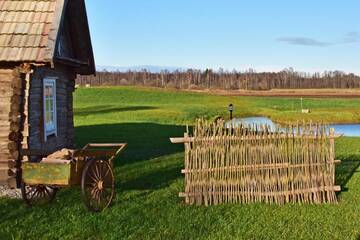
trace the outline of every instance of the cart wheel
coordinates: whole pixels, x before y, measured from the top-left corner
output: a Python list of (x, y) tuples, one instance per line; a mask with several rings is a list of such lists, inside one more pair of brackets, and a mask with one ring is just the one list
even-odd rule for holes
[(35, 205), (43, 205), (49, 203), (54, 200), (56, 193), (58, 189), (55, 187), (50, 186), (46, 185), (29, 185), (25, 184), (22, 180), (21, 187), (21, 191), (23, 200), (24, 200), (29, 207), (31, 207)]
[(111, 165), (107, 161), (95, 159), (90, 159), (92, 160), (88, 160), (83, 170), (81, 184), (82, 192), (86, 206), (91, 211), (100, 212), (107, 208), (111, 203), (114, 196), (115, 190), (114, 177)]

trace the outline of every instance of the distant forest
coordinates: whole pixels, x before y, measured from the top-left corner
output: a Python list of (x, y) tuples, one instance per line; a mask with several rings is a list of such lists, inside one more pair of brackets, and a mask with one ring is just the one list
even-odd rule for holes
[(220, 69), (216, 71), (209, 69), (203, 71), (191, 69), (184, 71), (178, 70), (170, 72), (164, 71), (157, 73), (152, 73), (146, 70), (138, 71), (118, 72), (98, 71), (96, 76), (79, 76), (76, 81), (77, 85), (104, 86), (133, 85), (149, 86), (167, 88), (190, 89), (213, 89), (236, 90), (259, 90), (282, 89), (338, 88), (348, 89), (353, 88), (360, 88), (360, 76), (351, 73), (349, 74), (339, 71), (326, 71), (323, 73), (313, 73), (313, 74), (295, 71), (291, 68), (278, 72), (256, 72), (251, 69), (243, 72), (233, 71), (230, 72)]

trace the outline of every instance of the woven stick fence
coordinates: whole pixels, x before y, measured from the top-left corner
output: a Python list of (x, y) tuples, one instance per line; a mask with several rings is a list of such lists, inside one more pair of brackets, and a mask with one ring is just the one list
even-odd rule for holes
[(198, 120), (193, 130), (193, 136), (189, 136), (188, 130), (182, 138), (171, 138), (171, 143), (185, 143), (185, 167), (182, 171), (185, 175), (185, 192), (179, 194), (180, 197), (184, 197), (186, 203), (191, 204), (206, 205), (228, 203), (243, 203), (260, 202), (280, 204), (297, 202), (306, 203), (337, 203), (335, 192), (340, 190), (340, 186), (335, 186), (335, 164), (341, 162), (334, 159), (335, 154), (334, 147), (334, 130), (322, 125), (303, 124), (273, 130), (266, 126), (259, 126), (255, 125), (234, 127), (228, 126), (221, 120), (216, 123)]

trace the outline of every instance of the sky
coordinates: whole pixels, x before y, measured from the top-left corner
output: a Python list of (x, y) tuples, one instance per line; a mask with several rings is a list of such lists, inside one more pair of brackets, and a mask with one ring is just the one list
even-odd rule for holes
[(244, 70), (250, 68), (260, 71), (277, 71), (291, 67), (299, 71), (311, 72), (329, 70), (339, 70), (360, 74), (360, 0), (299, 0), (295, 1), (285, 0), (216, 0), (86, 0), (90, 28), (96, 64), (102, 66), (134, 66), (145, 65), (172, 66), (184, 68), (196, 68), (231, 69)]

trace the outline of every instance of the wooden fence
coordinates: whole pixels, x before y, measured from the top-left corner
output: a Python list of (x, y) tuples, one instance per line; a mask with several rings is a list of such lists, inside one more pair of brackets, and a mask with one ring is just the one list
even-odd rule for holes
[(341, 162), (334, 159), (335, 154), (334, 147), (334, 130), (321, 125), (306, 124), (271, 130), (265, 126), (242, 126), (234, 128), (228, 126), (222, 121), (215, 123), (199, 120), (194, 127), (193, 136), (189, 136), (189, 131), (185, 133), (183, 138), (171, 138), (171, 143), (185, 143), (185, 167), (182, 171), (185, 176), (185, 191), (178, 195), (185, 198), (185, 202), (189, 204), (202, 204), (241, 203), (260, 202), (282, 204), (291, 202), (312, 203), (337, 203), (335, 192), (340, 190), (340, 186), (335, 186), (335, 164)]

